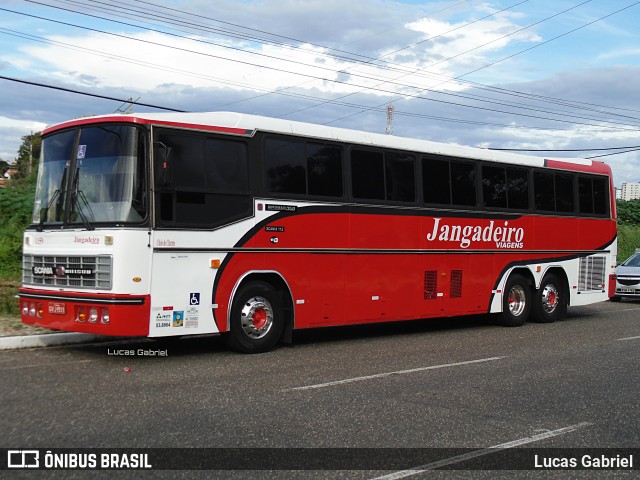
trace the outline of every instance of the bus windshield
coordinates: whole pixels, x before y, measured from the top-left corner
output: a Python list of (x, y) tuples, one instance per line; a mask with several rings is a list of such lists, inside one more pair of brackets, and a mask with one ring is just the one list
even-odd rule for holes
[(33, 223), (41, 226), (80, 225), (92, 230), (94, 223), (139, 223), (147, 218), (147, 201), (145, 175), (145, 135), (143, 130), (134, 126), (114, 125), (99, 125), (64, 131), (47, 136), (43, 140), (35, 199)]

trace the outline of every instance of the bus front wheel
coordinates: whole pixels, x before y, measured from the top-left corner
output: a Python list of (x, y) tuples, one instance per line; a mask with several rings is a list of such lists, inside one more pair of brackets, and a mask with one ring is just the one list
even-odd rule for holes
[(246, 284), (239, 289), (232, 304), (230, 320), (230, 330), (225, 337), (228, 345), (232, 350), (243, 353), (261, 353), (271, 350), (276, 344), (282, 335), (284, 324), (284, 309), (281, 297), (275, 288), (269, 283), (258, 281)]
[(503, 298), (503, 314), (502, 323), (507, 326), (512, 327), (518, 327), (523, 325), (527, 320), (530, 314), (532, 299), (532, 295), (528, 280), (523, 275), (515, 274), (510, 276), (505, 286)]

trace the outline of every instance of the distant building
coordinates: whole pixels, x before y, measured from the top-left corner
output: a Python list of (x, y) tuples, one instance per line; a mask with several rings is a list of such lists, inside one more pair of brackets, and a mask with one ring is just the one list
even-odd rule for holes
[(11, 179), (11, 177), (18, 173), (18, 170), (13, 168), (9, 168), (4, 174), (5, 175), (0, 175), (0, 188), (6, 187), (5, 186), (7, 182), (7, 181)]
[(620, 199), (628, 201), (631, 200), (640, 199), (640, 182), (627, 182), (623, 183), (622, 182), (621, 195)]

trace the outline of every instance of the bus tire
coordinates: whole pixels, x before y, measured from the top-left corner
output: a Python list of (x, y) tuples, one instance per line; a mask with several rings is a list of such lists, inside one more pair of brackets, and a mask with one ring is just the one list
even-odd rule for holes
[(519, 327), (525, 324), (531, 311), (532, 298), (532, 294), (529, 282), (525, 277), (519, 274), (514, 274), (509, 277), (505, 286), (503, 298), (503, 307), (502, 324), (511, 327)]
[(260, 281), (255, 281), (242, 286), (236, 294), (231, 308), (230, 319), (230, 330), (225, 337), (228, 347), (236, 352), (245, 353), (261, 353), (271, 350), (278, 342), (282, 334), (284, 326), (284, 310), (282, 298), (278, 292), (271, 284)]
[(535, 320), (542, 323), (551, 323), (563, 319), (566, 315), (568, 301), (567, 303), (565, 283), (558, 275), (551, 273), (544, 276), (539, 289), (535, 292), (534, 307)]

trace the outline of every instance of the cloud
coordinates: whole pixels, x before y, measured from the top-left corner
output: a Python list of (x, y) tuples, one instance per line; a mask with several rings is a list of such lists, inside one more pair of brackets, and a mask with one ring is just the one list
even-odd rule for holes
[[(18, 48), (0, 53), (0, 64), (4, 74), (99, 94), (191, 111), (232, 110), (384, 133), (386, 121), (385, 104), (392, 100), (397, 108), (393, 132), (398, 135), (469, 145), (522, 148), (584, 148), (635, 144), (635, 131), (604, 128), (604, 119), (632, 125), (640, 113), (621, 109), (640, 104), (640, 94), (635, 87), (640, 68), (633, 66), (563, 71), (530, 82), (509, 80), (528, 77), (527, 62), (501, 64), (502, 87), (526, 93), (593, 104), (579, 110), (547, 100), (538, 102), (523, 97), (507, 96), (476, 85), (445, 81), (520, 48), (537, 44), (545, 36), (537, 30), (525, 30), (501, 39), (530, 21), (523, 12), (505, 12), (469, 25), (465, 24), (494, 11), (486, 3), (429, 14), (424, 5), (383, 1), (310, 0), (303, 2), (290, 0), (218, 1), (213, 9), (208, 0), (186, 2), (182, 8), (199, 16), (187, 18), (213, 29), (236, 32), (231, 36), (208, 35), (201, 30), (179, 33), (188, 39), (152, 32), (113, 31), (119, 36), (65, 29), (44, 29), (50, 44), (23, 42)], [(114, 112), (120, 103), (3, 81), (0, 114), (15, 124), (0, 124), (0, 156), (12, 159), (31, 122), (44, 125), (86, 115)], [(636, 154), (607, 158), (617, 178), (636, 182), (640, 163)], [(450, 93), (462, 94), (475, 99), (445, 96), (427, 90), (446, 90)], [(495, 69), (486, 69), (484, 75), (495, 85)], [(558, 117), (592, 125), (553, 122)], [(501, 113), (496, 110), (525, 114), (530, 117)], [(526, 105), (543, 111), (525, 110)], [(214, 22), (219, 17), (230, 23)]]
[[(0, 145), (14, 144), (16, 138), (20, 139), (20, 138), (33, 132), (41, 131), (46, 125), (36, 121), (19, 119), (2, 116), (0, 114)], [(17, 154), (17, 148), (13, 151), (6, 151), (0, 150), (0, 159), (7, 161), (11, 163), (15, 158)]]

